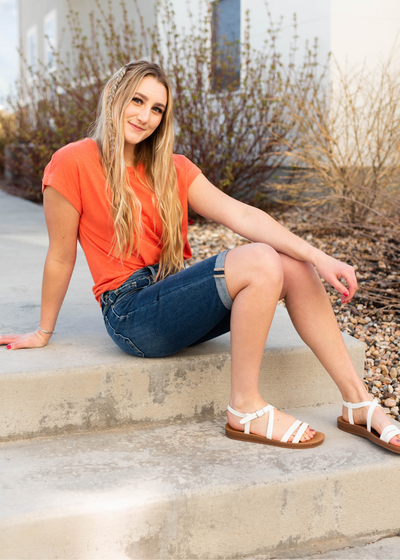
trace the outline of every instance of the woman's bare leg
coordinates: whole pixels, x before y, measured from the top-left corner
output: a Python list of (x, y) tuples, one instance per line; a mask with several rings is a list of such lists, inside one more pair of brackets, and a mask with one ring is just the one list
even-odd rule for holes
[[(259, 371), (265, 344), (278, 301), (282, 292), (283, 280), (283, 271), (280, 255), (267, 245), (253, 244), (234, 249), (227, 254), (225, 265), (225, 274), (228, 290), (234, 301), (231, 316), (231, 343), (232, 365), (231, 393), (230, 406), (240, 412), (253, 412), (267, 405), (260, 394), (258, 387)], [(295, 420), (292, 416), (276, 410), (273, 439), (280, 439)], [(253, 421), (251, 427), (253, 433), (265, 436), (268, 414)], [(243, 431), (243, 426), (239, 422), (239, 418), (228, 412), (228, 422), (234, 428)], [(302, 437), (302, 441), (308, 441), (313, 435), (313, 431), (308, 429)]]
[[(284, 272), (283, 294), (288, 312), (297, 331), (303, 340), (311, 349), (337, 385), (345, 401), (354, 403), (372, 400), (372, 396), (368, 393), (355, 369), (348, 353), (330, 303), (329, 298), (317, 274), (311, 264), (297, 261), (285, 255), (280, 255)], [(374, 413), (372, 425), (380, 433), (392, 420), (378, 407)], [(353, 410), (354, 422), (361, 424), (366, 424), (367, 408)], [(394, 445), (400, 445), (400, 440), (397, 436), (389, 441)], [(343, 406), (343, 418), (348, 421), (347, 408)]]
[[(227, 254), (225, 268), (227, 286), (233, 300), (231, 321), (232, 369), (232, 388), (230, 406), (241, 412), (252, 412), (266, 405), (258, 390), (259, 370), (266, 340), (278, 300), (284, 297), (291, 318), (302, 339), (308, 344), (337, 385), (344, 399), (351, 402), (372, 400), (372, 396), (368, 394), (353, 365), (344, 343), (327, 294), (313, 267), (308, 263), (304, 263), (278, 253), (265, 244), (252, 244), (232, 250)], [(273, 439), (280, 439), (295, 418), (276, 410), (276, 427), (273, 434)], [(376, 409), (373, 419), (373, 426), (379, 433), (391, 421), (381, 409)], [(262, 435), (266, 433), (267, 416), (252, 421), (252, 432)], [(353, 410), (355, 423), (366, 424), (367, 408)], [(238, 418), (228, 412), (228, 421), (233, 428), (243, 430)], [(313, 430), (307, 430), (301, 441), (309, 440), (313, 435)], [(400, 446), (400, 440), (396, 436), (390, 442)], [(343, 409), (343, 416), (347, 420), (347, 408)]]

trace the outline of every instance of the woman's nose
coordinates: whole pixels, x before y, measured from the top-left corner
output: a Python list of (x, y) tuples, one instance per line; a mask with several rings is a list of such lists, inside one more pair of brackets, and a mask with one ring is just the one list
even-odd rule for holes
[(139, 120), (144, 123), (146, 123), (149, 119), (150, 109), (146, 107), (142, 107), (142, 108), (138, 115), (138, 120)]

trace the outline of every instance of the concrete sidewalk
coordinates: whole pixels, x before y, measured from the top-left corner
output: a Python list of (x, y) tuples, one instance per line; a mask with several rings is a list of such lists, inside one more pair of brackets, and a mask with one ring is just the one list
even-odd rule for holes
[[(41, 278), (48, 245), (48, 239), (42, 206), (4, 193), (0, 191), (0, 234), (2, 261), (2, 269), (0, 277), (0, 302), (1, 306), (0, 323), (0, 332), (5, 334), (29, 332), (37, 328), (40, 316)], [(76, 345), (82, 355), (79, 359), (85, 359), (85, 346), (88, 340), (97, 343), (98, 336), (102, 336), (98, 349), (107, 341), (107, 335), (104, 329), (100, 310), (91, 290), (93, 284), (83, 252), (78, 244), (77, 261), (65, 301), (60, 314), (57, 328), (61, 339), (67, 338), (69, 345)], [(31, 352), (26, 366), (34, 356)], [(82, 340), (82, 331), (85, 331), (85, 340)]]

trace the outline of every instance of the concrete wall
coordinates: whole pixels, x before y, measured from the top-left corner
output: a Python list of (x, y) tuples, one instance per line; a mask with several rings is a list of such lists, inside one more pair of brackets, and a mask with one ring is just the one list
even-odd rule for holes
[[(301, 63), (306, 44), (312, 45), (317, 36), (319, 47), (319, 60), (324, 63), (330, 52), (342, 68), (347, 64), (355, 66), (365, 63), (372, 68), (382, 59), (387, 59), (396, 43), (400, 48), (400, 0), (267, 0), (273, 22), (278, 23), (282, 17), (281, 30), (277, 43), (284, 63), (288, 63), (293, 36), (293, 13), (297, 14), (297, 44), (299, 48), (297, 62)], [(241, 0), (242, 21), (244, 22), (246, 11), (250, 11), (251, 39), (253, 47), (261, 49), (268, 36), (266, 31), (270, 26), (265, 0)], [(203, 0), (172, 0), (175, 9), (177, 29), (189, 28), (188, 5), (194, 15), (194, 22), (199, 21), (198, 13), (204, 13)], [(395, 55), (400, 61), (400, 50)]]
[[(37, 56), (40, 61), (45, 62), (45, 37), (44, 22), (47, 14), (54, 10), (56, 11), (56, 48), (60, 53), (62, 60), (68, 62), (68, 54), (71, 50), (71, 35), (69, 30), (67, 17), (68, 13), (68, 5), (67, 0), (19, 0), (19, 17), (20, 47), (26, 55), (28, 46), (27, 32), (34, 27), (36, 28), (37, 44)], [(94, 12), (97, 18), (102, 18), (94, 0), (71, 0), (71, 6), (74, 12), (78, 12), (84, 35), (91, 36), (89, 13)], [(138, 0), (140, 12), (143, 17), (146, 27), (152, 27), (155, 23), (154, 6), (156, 0)], [(133, 0), (125, 0), (130, 20), (138, 22), (136, 28), (138, 32), (140, 28), (138, 14)], [(119, 0), (113, 0), (112, 9), (118, 26), (122, 21), (122, 11)], [(108, 0), (100, 0), (101, 7), (108, 12)]]
[[(331, 48), (331, 37), (330, 14), (331, 0), (284, 0), (269, 0), (268, 5), (272, 21), (276, 25), (280, 22), (281, 31), (278, 37), (277, 44), (278, 51), (282, 56), (283, 63), (288, 64), (294, 37), (293, 16), (297, 15), (297, 42), (298, 52), (296, 57), (297, 63), (301, 63), (306, 45), (313, 45), (316, 36), (318, 38), (320, 61), (326, 61)], [(266, 39), (268, 39), (267, 29), (271, 27), (265, 0), (242, 0), (242, 13), (243, 21), (247, 10), (249, 11), (251, 28), (251, 41), (254, 48), (261, 49)]]
[[(301, 63), (306, 43), (311, 45), (317, 36), (319, 47), (319, 61), (325, 62), (330, 51), (340, 67), (361, 65), (365, 63), (373, 68), (381, 59), (387, 59), (396, 44), (400, 45), (399, 41), (400, 23), (400, 2), (396, 0), (303, 0), (269, 0), (268, 4), (272, 19), (277, 24), (282, 18), (281, 31), (277, 43), (284, 63), (288, 63), (293, 41), (293, 13), (297, 14), (297, 43), (298, 47), (297, 62)], [(64, 59), (70, 48), (70, 36), (67, 23), (67, 0), (19, 0), (19, 22), (21, 47), (26, 54), (27, 31), (35, 24), (37, 29), (38, 57), (44, 61), (44, 31), (43, 24), (46, 14), (55, 9), (57, 13), (57, 46)], [(265, 0), (241, 0), (242, 22), (244, 22), (246, 11), (250, 11), (251, 41), (255, 48), (261, 48), (268, 36), (267, 30), (270, 26)], [(196, 25), (203, 17), (205, 10), (204, 0), (172, 0), (176, 19), (177, 29), (189, 31), (190, 25), (188, 8), (193, 12), (193, 21)], [(89, 16), (90, 11), (98, 12), (95, 0), (71, 0), (73, 11), (79, 11), (84, 32), (90, 35)], [(147, 27), (155, 24), (154, 13), (155, 0), (138, 0), (140, 9)], [(138, 18), (133, 0), (126, 0), (129, 16), (133, 20)], [(113, 0), (113, 11), (118, 21), (122, 20), (122, 11), (118, 0)], [(100, 0), (100, 4), (107, 10), (108, 0)], [(400, 59), (399, 50), (395, 57)]]
[(400, 2), (396, 0), (331, 0), (331, 52), (341, 68), (345, 68), (346, 64), (353, 67), (359, 67), (365, 63), (369, 68), (373, 68), (382, 60), (387, 60), (394, 47), (398, 46), (394, 56), (396, 60), (400, 62)]

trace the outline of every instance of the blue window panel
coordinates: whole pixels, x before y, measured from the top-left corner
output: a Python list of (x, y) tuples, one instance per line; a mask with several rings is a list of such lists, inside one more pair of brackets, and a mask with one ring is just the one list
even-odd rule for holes
[(220, 91), (224, 89), (238, 89), (240, 85), (240, 34), (241, 30), (240, 11), (240, 0), (215, 0), (212, 5), (212, 53), (213, 75), (213, 91)]

